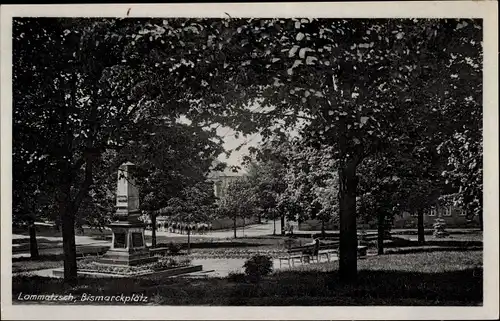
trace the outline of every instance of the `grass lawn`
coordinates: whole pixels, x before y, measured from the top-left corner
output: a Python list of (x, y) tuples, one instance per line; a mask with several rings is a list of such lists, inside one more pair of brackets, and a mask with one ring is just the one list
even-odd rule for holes
[(279, 271), (264, 278), (257, 284), (248, 283), (244, 279), (235, 277), (206, 279), (169, 278), (153, 277), (128, 279), (102, 278), (98, 280), (89, 278), (80, 278), (76, 286), (64, 285), (61, 279), (57, 279), (29, 276), (13, 276), (13, 303), (28, 303), (18, 301), (19, 294), (72, 294), (76, 299), (72, 304), (96, 304), (96, 302), (82, 302), (78, 300), (83, 293), (94, 295), (121, 295), (142, 294), (148, 297), (149, 304), (164, 305), (291, 305), (322, 305), (327, 306), (350, 305), (425, 305), (448, 306), (482, 305), (482, 251), (476, 251), (443, 251), (430, 253), (394, 254), (370, 257), (358, 262), (358, 281), (354, 284), (346, 284), (339, 279), (336, 262), (306, 265), (289, 270)]
[(57, 268), (63, 266), (63, 255), (48, 255), (46, 256), (40, 256), (39, 259), (32, 259), (29, 257), (25, 257), (17, 258), (13, 259), (12, 264), (12, 273), (16, 273), (33, 271), (38, 270), (53, 268)]
[[(429, 252), (405, 254), (391, 254), (366, 258), (358, 260), (358, 271), (387, 271), (417, 273), (442, 273), (482, 268), (482, 251), (439, 251), (437, 252)], [(299, 265), (291, 268), (290, 271), (307, 272), (328, 272), (338, 270), (338, 261), (315, 264)]]

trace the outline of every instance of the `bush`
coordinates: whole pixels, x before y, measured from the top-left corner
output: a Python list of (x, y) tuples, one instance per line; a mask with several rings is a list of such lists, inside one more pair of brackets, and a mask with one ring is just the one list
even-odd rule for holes
[(176, 244), (172, 242), (170, 242), (167, 247), (170, 254), (172, 255), (176, 255), (180, 252), (181, 248), (180, 245)]
[(273, 270), (273, 264), (271, 256), (261, 255), (255, 255), (246, 261), (243, 266), (245, 270), (245, 273), (249, 279), (253, 282), (259, 281), (261, 277), (270, 274)]
[(246, 281), (246, 277), (245, 274), (241, 273), (233, 272), (229, 272), (228, 277), (228, 281), (238, 283), (242, 283)]

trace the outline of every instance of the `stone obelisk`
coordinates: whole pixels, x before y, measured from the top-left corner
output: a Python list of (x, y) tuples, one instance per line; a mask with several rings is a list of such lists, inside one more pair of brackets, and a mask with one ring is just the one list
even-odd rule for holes
[(111, 247), (102, 258), (98, 259), (100, 263), (123, 265), (138, 265), (155, 261), (156, 257), (151, 257), (145, 242), (145, 224), (139, 220), (140, 213), (139, 198), (139, 190), (132, 175), (135, 165), (127, 161), (119, 167), (118, 173), (116, 203), (116, 211), (114, 217), (114, 222), (109, 225), (113, 234)]

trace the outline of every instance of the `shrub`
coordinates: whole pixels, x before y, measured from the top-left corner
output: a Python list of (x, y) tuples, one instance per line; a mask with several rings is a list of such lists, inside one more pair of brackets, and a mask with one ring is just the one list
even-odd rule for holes
[(231, 271), (228, 275), (228, 281), (237, 283), (241, 283), (246, 281), (246, 278), (245, 274)]
[(180, 252), (181, 248), (180, 245), (176, 244), (172, 242), (170, 242), (167, 247), (170, 254), (172, 255), (176, 255)]
[(273, 264), (271, 256), (261, 255), (254, 255), (249, 259), (245, 262), (243, 266), (245, 270), (245, 273), (252, 282), (256, 282), (260, 280), (261, 277), (270, 274), (273, 270)]

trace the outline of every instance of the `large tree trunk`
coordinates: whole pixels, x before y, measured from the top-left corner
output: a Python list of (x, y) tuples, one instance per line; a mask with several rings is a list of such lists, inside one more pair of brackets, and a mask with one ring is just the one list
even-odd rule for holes
[(151, 220), (152, 234), (152, 242), (151, 246), (152, 248), (156, 248), (157, 244), (156, 236), (157, 222), (156, 217), (156, 213), (152, 212), (150, 215)]
[(377, 225), (378, 229), (377, 240), (378, 256), (384, 254), (384, 246), (385, 226), (385, 216), (383, 212), (379, 212), (378, 215), (378, 220)]
[(80, 205), (88, 191), (92, 183), (92, 173), (93, 163), (92, 156), (90, 153), (86, 155), (85, 168), (85, 179), (74, 199), (72, 201), (71, 192), (71, 171), (67, 170), (61, 184), (59, 199), (59, 212), (62, 224), (63, 247), (64, 259), (64, 281), (69, 284), (76, 284), (77, 278), (76, 244), (75, 239), (75, 220), (76, 214)]
[(322, 220), (321, 230), (321, 234), (324, 239), (326, 236), (325, 226), (325, 222), (326, 221)]
[(30, 242), (29, 240), (30, 248), (30, 255), (32, 259), (37, 259), (39, 258), (39, 254), (36, 236), (36, 228), (34, 220), (33, 222), (30, 222), (29, 227), (29, 232)]
[[(79, 207), (84, 198), (87, 194), (93, 180), (93, 163), (100, 152), (93, 147), (93, 139), (98, 122), (95, 122), (97, 115), (97, 104), (92, 109), (89, 119), (94, 122), (94, 127), (89, 134), (82, 157), (82, 165), (78, 161), (74, 164), (69, 163), (73, 156), (72, 147), (74, 134), (69, 122), (65, 122), (69, 118), (70, 108), (61, 108), (62, 118), (62, 131), (64, 134), (64, 142), (61, 156), (65, 156), (66, 160), (63, 164), (62, 168), (59, 201), (59, 213), (62, 226), (64, 265), (64, 282), (70, 284), (76, 284), (77, 278), (76, 244), (75, 239), (75, 217)], [(85, 169), (84, 180), (73, 200), (71, 193), (72, 182), (74, 170), (78, 170), (85, 163)], [(71, 84), (71, 104), (74, 109), (77, 105), (77, 69), (72, 72)]]
[(421, 245), (425, 244), (425, 239), (424, 220), (424, 212), (422, 208), (419, 208), (417, 212), (418, 220), (417, 224), (418, 230), (418, 243)]
[(355, 281), (357, 277), (357, 238), (356, 215), (356, 190), (357, 186), (356, 167), (356, 163), (351, 160), (345, 167), (339, 169), (339, 197), (340, 219), (340, 234), (339, 257), (339, 271), (340, 277), (343, 281), (350, 282)]
[(188, 228), (187, 235), (187, 253), (190, 254), (190, 238), (191, 228)]
[(62, 222), (63, 250), (64, 256), (64, 282), (71, 284), (75, 284), (77, 279), (77, 264), (76, 255), (75, 232), (75, 213), (70, 205), (65, 202), (61, 205), (60, 211)]
[(274, 215), (273, 222), (273, 234), (275, 237), (276, 233), (276, 218)]

